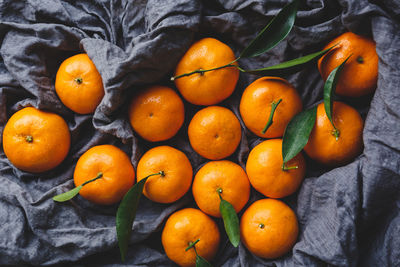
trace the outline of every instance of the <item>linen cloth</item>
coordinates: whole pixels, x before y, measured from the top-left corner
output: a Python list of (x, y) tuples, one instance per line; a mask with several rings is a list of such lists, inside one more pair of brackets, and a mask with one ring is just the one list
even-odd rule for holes
[[(55, 169), (42, 174), (31, 174), (16, 169), (5, 156), (1, 146), (0, 153), (0, 265), (66, 265), (77, 264), (99, 266), (176, 266), (165, 256), (161, 244), (160, 233), (168, 216), (179, 208), (196, 206), (190, 192), (177, 202), (169, 205), (153, 203), (143, 196), (134, 225), (126, 262), (120, 262), (115, 229), (115, 215), (117, 206), (100, 206), (92, 204), (79, 196), (67, 203), (56, 203), (50, 198), (73, 187), (73, 172), (77, 159), (90, 147), (102, 144), (115, 144), (129, 154), (135, 168), (141, 155), (151, 147), (166, 144), (183, 150), (189, 158), (195, 171), (207, 161), (193, 151), (188, 142), (187, 127), (192, 115), (201, 108), (185, 102), (185, 122), (177, 136), (165, 142), (149, 143), (138, 137), (129, 126), (127, 108), (134, 92), (145, 86), (159, 84), (175, 87), (169, 80), (180, 58), (195, 40), (205, 37), (215, 37), (230, 46), (238, 54), (288, 1), (284, 0), (190, 0), (118, 0), (112, 1), (90, 0), (2, 0), (0, 6), (0, 133), (11, 114), (24, 107), (31, 106), (55, 112), (65, 118), (70, 128), (72, 145), (68, 156), (62, 164)], [(228, 243), (221, 220), (217, 220), (222, 236), (219, 252), (212, 263), (217, 266), (400, 266), (400, 57), (400, 2), (396, 0), (303, 0), (300, 5), (295, 25), (288, 37), (271, 51), (260, 56), (239, 61), (241, 68), (260, 68), (318, 51), (328, 42), (343, 32), (350, 31), (374, 38), (379, 59), (379, 73), (377, 90), (373, 96), (354, 99), (337, 98), (357, 108), (365, 119), (363, 138), (365, 147), (363, 153), (353, 162), (345, 166), (332, 169), (316, 164), (307, 158), (307, 174), (299, 192), (283, 200), (294, 209), (298, 217), (300, 229), (298, 240), (292, 251), (282, 258), (269, 261), (254, 257), (242, 244), (236, 250)], [(78, 115), (66, 108), (59, 100), (54, 89), (55, 76), (60, 63), (68, 57), (81, 52), (88, 54), (101, 74), (105, 90), (105, 96), (93, 115)], [(301, 95), (305, 109), (321, 101), (323, 83), (315, 64), (288, 78)], [(249, 150), (262, 140), (247, 130), (241, 120), (243, 130), (240, 147), (229, 159), (245, 166)], [(258, 77), (241, 74), (234, 94), (220, 105), (230, 108), (239, 118), (238, 105), (243, 89)], [(262, 196), (253, 189), (248, 205)]]

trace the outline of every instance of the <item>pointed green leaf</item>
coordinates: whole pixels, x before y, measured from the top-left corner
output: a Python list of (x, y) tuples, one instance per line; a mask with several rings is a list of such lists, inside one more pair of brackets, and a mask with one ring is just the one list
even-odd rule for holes
[(298, 154), (304, 147), (307, 144), (309, 136), (315, 124), (317, 107), (315, 107), (301, 112), (292, 118), (292, 119), (288, 124), (285, 130), (283, 138), (282, 151), (283, 162), (286, 163)]
[(79, 185), (81, 186), (75, 187), (75, 188), (71, 190), (53, 197), (52, 199), (55, 201), (60, 202), (64, 202), (69, 200), (76, 196), (79, 192), (82, 189), (83, 185)]
[(85, 182), (79, 186), (67, 192), (61, 194), (54, 197), (53, 198), (54, 201), (61, 202), (67, 201), (71, 199), (77, 195), (83, 186), (84, 186), (89, 183), (94, 182), (94, 181), (103, 177), (103, 173), (101, 172), (99, 172), (96, 177)]
[(135, 218), (138, 207), (139, 201), (142, 195), (143, 189), (146, 182), (149, 177), (146, 177), (134, 185), (125, 195), (118, 208), (116, 218), (116, 227), (118, 243), (120, 250), (121, 258), (124, 262), (129, 241), (131, 236), (132, 228), (133, 223)]
[(317, 52), (298, 58), (281, 63), (276, 65), (258, 69), (250, 70), (244, 70), (244, 72), (253, 74), (261, 76), (278, 76), (280, 77), (295, 73), (303, 69), (308, 65), (312, 64), (313, 62), (317, 60), (331, 50), (333, 47)]
[(298, 0), (294, 0), (293, 2), (285, 6), (257, 36), (242, 52), (239, 58), (252, 57), (257, 56), (261, 54), (266, 52), (274, 47), (288, 35), (292, 28), (294, 24), (296, 16), (298, 4)]
[(327, 116), (331, 123), (334, 128), (335, 128), (332, 118), (332, 101), (333, 103), (332, 95), (334, 94), (336, 86), (339, 80), (340, 74), (344, 66), (347, 61), (351, 56), (350, 54), (350, 56), (346, 58), (343, 62), (330, 73), (324, 85), (324, 106)]
[(196, 255), (196, 267), (212, 267), (212, 266), (207, 260), (202, 257), (198, 255)]
[(240, 237), (239, 220), (235, 210), (233, 206), (227, 201), (223, 199), (221, 199), (220, 206), (220, 213), (221, 213), (224, 224), (225, 230), (230, 241), (234, 247), (238, 246), (240, 241)]

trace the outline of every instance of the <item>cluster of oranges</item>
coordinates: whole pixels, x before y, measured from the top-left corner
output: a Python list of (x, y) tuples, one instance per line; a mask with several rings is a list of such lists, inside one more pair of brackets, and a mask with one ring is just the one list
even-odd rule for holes
[[(292, 209), (277, 198), (282, 198), (294, 193), (299, 187), (305, 175), (305, 160), (301, 152), (284, 165), (282, 158), (282, 137), (289, 121), (302, 110), (302, 101), (295, 88), (286, 80), (276, 77), (263, 77), (250, 84), (243, 92), (239, 108), (241, 118), (248, 130), (265, 140), (256, 145), (249, 153), (245, 170), (237, 164), (225, 159), (235, 152), (242, 138), (242, 128), (238, 117), (228, 108), (216, 105), (230, 96), (234, 90), (239, 77), (239, 69), (232, 67), (216, 68), (231, 63), (236, 65), (234, 53), (228, 46), (214, 38), (205, 38), (194, 43), (179, 62), (175, 72), (175, 84), (181, 96), (192, 104), (205, 106), (194, 115), (188, 126), (189, 141), (194, 151), (210, 161), (203, 165), (194, 176), (190, 161), (183, 152), (170, 146), (157, 146), (147, 151), (139, 161), (136, 172), (137, 181), (147, 177), (143, 192), (152, 202), (171, 203), (179, 199), (192, 188), (193, 197), (199, 209), (189, 208), (177, 211), (168, 218), (162, 233), (162, 243), (168, 257), (181, 266), (193, 266), (197, 254), (211, 261), (218, 249), (220, 234), (216, 223), (208, 216), (221, 217), (219, 206), (221, 198), (231, 203), (236, 212), (240, 212), (246, 205), (249, 199), (251, 186), (268, 198), (259, 200), (250, 205), (241, 216), (240, 231), (242, 243), (254, 254), (267, 259), (280, 257), (289, 251), (296, 241), (299, 229), (296, 216)], [(28, 107), (15, 113), (6, 124), (3, 134), (3, 149), (10, 162), (20, 169), (35, 173), (47, 171), (59, 165), (68, 153), (70, 145), (70, 134), (66, 122), (56, 114)], [(76, 186), (85, 185), (80, 192), (81, 196), (95, 203), (106, 205), (119, 202), (135, 182), (135, 171), (128, 156), (120, 149), (111, 145), (99, 145), (91, 148), (80, 157), (75, 167), (74, 180)], [(318, 105), (316, 122), (304, 151), (310, 158), (324, 164), (335, 166), (344, 164), (352, 160), (361, 152), (363, 121), (355, 109), (341, 102), (334, 102), (333, 110), (334, 129), (325, 112), (323, 104)], [(153, 142), (165, 141), (176, 135), (184, 122), (185, 105), (178, 93), (172, 88), (158, 85), (139, 90), (132, 99), (128, 112), (129, 120), (134, 132), (146, 140)], [(330, 72), (352, 53), (345, 66), (342, 77), (337, 86), (337, 93), (346, 96), (358, 96), (372, 92), (376, 88), (377, 60), (374, 41), (351, 33), (345, 33), (326, 46), (338, 45), (318, 61), (318, 66), (322, 76), (325, 80)], [(69, 108), (79, 114), (93, 113), (104, 95), (104, 91), (100, 75), (87, 55), (81, 54), (67, 59), (61, 65), (56, 76), (55, 89), (61, 101)], [(210, 70), (215, 70), (185, 75), (196, 70)]]

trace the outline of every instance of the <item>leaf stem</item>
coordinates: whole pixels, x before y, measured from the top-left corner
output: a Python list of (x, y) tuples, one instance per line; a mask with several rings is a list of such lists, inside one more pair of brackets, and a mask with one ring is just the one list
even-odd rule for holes
[(287, 171), (293, 169), (298, 169), (298, 166), (293, 166), (287, 167), (284, 162), (282, 165), (282, 169), (283, 171)]
[(103, 173), (102, 172), (98, 172), (97, 176), (94, 178), (83, 183), (82, 186), (86, 185), (87, 184), (103, 177)]
[(197, 240), (193, 242), (189, 242), (189, 244), (187, 248), (184, 250), (187, 251), (192, 248), (194, 248), (194, 249), (196, 253), (197, 256), (197, 250), (196, 252), (195, 246), (200, 240), (201, 239), (197, 239)]
[(175, 81), (175, 80), (183, 77), (190, 76), (194, 74), (198, 73), (202, 75), (206, 72), (212, 71), (224, 68), (231, 67), (236, 67), (238, 70), (243, 71), (245, 71), (238, 66), (239, 65), (233, 64), (241, 57), (239, 57), (237, 58), (231, 62), (225, 65), (209, 69), (203, 70), (205, 69), (200, 69), (192, 71), (193, 72), (186, 73), (172, 77), (171, 76), (171, 81)]
[(282, 99), (279, 99), (276, 103), (274, 100), (271, 104), (271, 110), (268, 121), (267, 122), (267, 123), (262, 131), (262, 134), (265, 134), (269, 127), (272, 125), (273, 121), (273, 117), (276, 109), (279, 104), (281, 103)]
[(164, 171), (159, 171), (159, 172), (151, 174), (147, 176), (142, 179), (140, 180), (142, 180), (146, 179), (146, 181), (149, 177), (159, 175), (162, 177), (166, 176), (165, 175)]
[(332, 130), (331, 134), (335, 137), (336, 141), (338, 141), (340, 136), (340, 132), (334, 125), (334, 130)]
[(158, 173), (154, 173), (147, 176), (144, 178), (148, 178), (152, 176), (159, 175), (163, 177), (165, 176), (165, 175), (164, 171), (159, 171)]
[(221, 189), (220, 187), (216, 190), (219, 196), (220, 200), (222, 200), (222, 196), (221, 195), (223, 191), (222, 188)]

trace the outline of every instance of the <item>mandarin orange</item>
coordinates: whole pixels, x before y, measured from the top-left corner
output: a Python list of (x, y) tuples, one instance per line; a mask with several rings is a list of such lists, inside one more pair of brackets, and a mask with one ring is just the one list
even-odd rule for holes
[[(179, 78), (174, 80), (177, 88), (184, 98), (189, 102), (196, 105), (213, 105), (218, 103), (229, 97), (233, 92), (239, 77), (239, 72), (237, 68), (233, 67), (224, 68), (203, 73), (197, 73), (192, 75)], [(176, 68), (175, 76), (177, 76), (197, 70), (205, 70), (220, 67), (230, 63), (235, 60), (235, 56), (232, 50), (225, 44), (213, 38), (204, 38), (194, 43), (188, 50), (179, 62)], [(236, 61), (234, 64), (237, 65)]]
[(101, 76), (93, 63), (90, 59), (87, 54), (79, 54), (66, 59), (60, 66), (57, 72), (55, 84), (55, 88), (56, 92), (63, 104), (73, 111), (80, 114), (86, 114), (93, 113), (98, 105), (101, 101), (104, 95), (104, 90)]
[(94, 203), (104, 205), (110, 205), (120, 201), (133, 185), (135, 181), (135, 174), (134, 169), (128, 156), (120, 149), (112, 145), (98, 145), (100, 146), (95, 146), (86, 151), (79, 159), (76, 165), (74, 173), (74, 180), (75, 186), (79, 186), (85, 182), (99, 176), (99, 178), (83, 186), (79, 193), (84, 198)]
[(5, 154), (12, 164), (18, 168), (25, 171), (35, 173), (45, 172), (58, 166), (65, 158), (69, 152), (70, 144), (70, 134), (68, 126), (63, 118), (54, 113), (39, 110), (32, 107), (26, 107), (13, 114), (4, 127), (3, 136), (3, 149)]
[(222, 198), (232, 204), (237, 213), (241, 210), (248, 201), (250, 193), (250, 184), (247, 176), (244, 170), (237, 164), (226, 160), (220, 161), (211, 161), (202, 166), (197, 173), (193, 182), (192, 191), (196, 203), (202, 211), (215, 217), (221, 217), (219, 208), (220, 202), (219, 193)]
[(291, 250), (297, 239), (299, 229), (298, 226), (297, 218), (293, 210), (282, 201), (273, 199), (262, 199), (253, 203), (243, 214), (240, 222), (241, 238), (242, 241), (249, 251), (260, 258), (273, 259), (282, 256)]
[(318, 67), (323, 79), (326, 80), (333, 69), (337, 67), (349, 56), (351, 56), (346, 63), (341, 73), (340, 79), (336, 87), (336, 93), (344, 96), (357, 97), (371, 93), (376, 89), (378, 74), (378, 56), (376, 52), (376, 45), (374, 41), (369, 38), (350, 32), (346, 32), (328, 43), (324, 48), (325, 49), (336, 45), (333, 49), (321, 58), (318, 60)]
[(233, 112), (226, 108), (218, 106), (210, 106), (198, 111), (194, 116), (189, 124), (188, 131), (189, 140), (192, 147), (196, 152), (205, 158), (213, 160), (217, 160), (225, 158), (234, 153), (240, 142), (241, 138), (241, 127), (239, 121)]
[(195, 265), (196, 254), (193, 248), (186, 251), (186, 248), (193, 242), (198, 241), (195, 246), (197, 253), (202, 257), (209, 261), (213, 259), (218, 249), (220, 238), (220, 234), (216, 223), (209, 217), (200, 210), (191, 208), (186, 208), (173, 213), (168, 219), (162, 233), (162, 242), (166, 255), (174, 262), (183, 267), (194, 267)]

